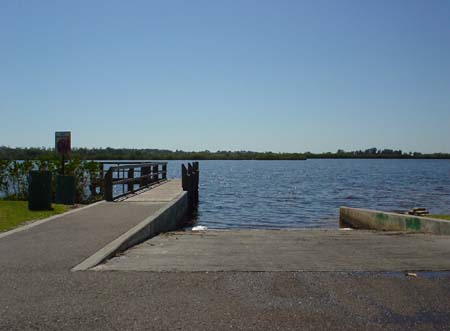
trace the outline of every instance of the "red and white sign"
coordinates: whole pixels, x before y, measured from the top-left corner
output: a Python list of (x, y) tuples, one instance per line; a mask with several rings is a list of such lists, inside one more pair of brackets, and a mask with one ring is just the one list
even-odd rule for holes
[(55, 132), (55, 148), (57, 152), (58, 153), (62, 155), (67, 155), (71, 150), (71, 132)]

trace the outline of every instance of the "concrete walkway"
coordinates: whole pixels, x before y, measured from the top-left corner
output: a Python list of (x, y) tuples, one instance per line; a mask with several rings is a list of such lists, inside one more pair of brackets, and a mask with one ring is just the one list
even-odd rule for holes
[(157, 203), (161, 202), (164, 203), (172, 201), (174, 199), (182, 192), (181, 180), (170, 180), (162, 184), (150, 189), (139, 193), (133, 196), (128, 197), (123, 201), (128, 202), (138, 202)]
[(128, 250), (125, 254), (110, 260), (106, 264), (98, 266), (96, 270), (174, 271), (356, 271), (386, 271), (425, 270), (429, 271), (450, 270), (450, 238), (446, 236), (419, 234), (391, 233), (370, 231), (314, 230), (255, 230), (209, 231), (202, 232), (182, 231), (164, 233)]
[(54, 270), (69, 270), (76, 265), (160, 209), (182, 191), (180, 181), (175, 180), (164, 183), (153, 189), (131, 198), (120, 202), (103, 202), (82, 210), (55, 218), (50, 221), (22, 231), (15, 232), (0, 239), (0, 265), (3, 270), (45, 270), (46, 272)]

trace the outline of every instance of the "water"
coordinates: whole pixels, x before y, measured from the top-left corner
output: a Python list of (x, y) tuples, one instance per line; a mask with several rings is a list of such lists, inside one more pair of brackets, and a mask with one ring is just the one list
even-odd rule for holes
[[(338, 227), (339, 207), (344, 206), (383, 210), (386, 211), (407, 210), (417, 206), (428, 208), (431, 213), (442, 214), (450, 214), (450, 160), (315, 160), (303, 161), (200, 161), (200, 202), (198, 210), (197, 224), (213, 228), (333, 228)], [(181, 177), (181, 164), (189, 161), (168, 161), (168, 178)], [(116, 186), (116, 194), (120, 194), (121, 186)], [(111, 165), (104, 165), (106, 169)]]
[[(197, 224), (213, 228), (334, 228), (338, 227), (339, 207), (344, 206), (383, 210), (385, 211), (406, 210), (416, 206), (427, 207), (431, 213), (450, 214), (450, 160), (364, 160), (318, 160), (296, 161), (200, 161), (200, 200)], [(168, 167), (169, 177), (179, 177), (181, 161), (169, 161)]]

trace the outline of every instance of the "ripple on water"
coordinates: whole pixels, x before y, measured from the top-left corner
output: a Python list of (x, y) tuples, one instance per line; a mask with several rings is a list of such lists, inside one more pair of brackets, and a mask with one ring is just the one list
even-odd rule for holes
[[(197, 222), (210, 228), (320, 228), (338, 227), (339, 206), (344, 206), (375, 209), (388, 211), (403, 210), (418, 206), (422, 206), (437, 214), (450, 214), (450, 160), (308, 160), (306, 161), (200, 161), (200, 201)], [(168, 169), (172, 177), (179, 176), (181, 161), (170, 161)]]

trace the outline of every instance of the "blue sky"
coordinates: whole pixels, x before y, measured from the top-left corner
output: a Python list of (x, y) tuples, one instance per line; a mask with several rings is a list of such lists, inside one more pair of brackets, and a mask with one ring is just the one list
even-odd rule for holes
[(375, 147), (427, 152), (450, 152), (450, 2), (446, 0), (300, 1), (231, 0), (227, 1), (6, 1), (0, 1), (0, 145), (19, 146), (53, 146), (54, 130), (71, 130), (74, 146), (157, 148), (200, 150), (312, 151), (316, 152), (360, 149)]

